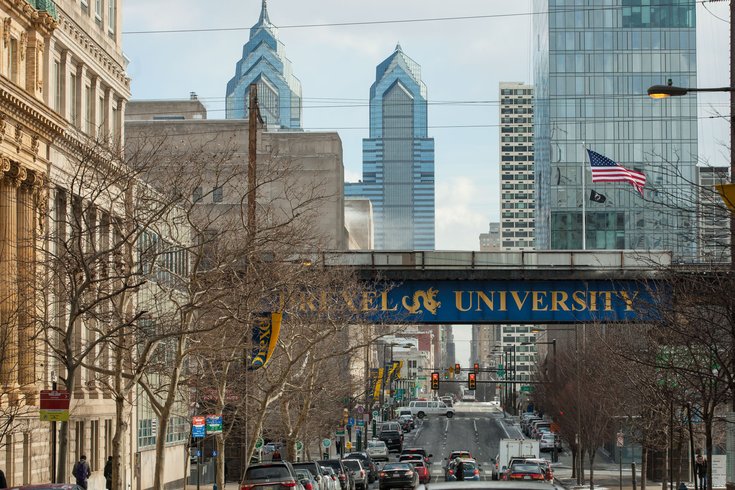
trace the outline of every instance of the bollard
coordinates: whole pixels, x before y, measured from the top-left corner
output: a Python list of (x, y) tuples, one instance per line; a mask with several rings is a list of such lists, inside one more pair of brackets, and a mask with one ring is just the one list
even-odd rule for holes
[[(633, 462), (631, 462), (632, 480), (632, 490), (636, 490), (636, 464), (633, 460)], [(645, 478), (645, 475), (642, 475), (642, 479)]]
[(213, 490), (217, 490), (217, 486), (216, 481), (213, 485)]
[(686, 485), (684, 482), (680, 482), (678, 489), (679, 490), (688, 490), (687, 486)]

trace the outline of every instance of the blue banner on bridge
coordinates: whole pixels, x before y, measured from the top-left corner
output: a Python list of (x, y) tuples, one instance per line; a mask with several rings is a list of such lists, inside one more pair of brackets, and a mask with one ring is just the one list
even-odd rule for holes
[(467, 281), (408, 281), (384, 292), (370, 293), (361, 299), (362, 311), (372, 320), (384, 322), (411, 323), (471, 324), (476, 323), (519, 323), (524, 324), (606, 322), (625, 321), (645, 321), (656, 317), (657, 304), (660, 300), (651, 283), (636, 281), (586, 281), (564, 280), (543, 281), (535, 280), (503, 281)]

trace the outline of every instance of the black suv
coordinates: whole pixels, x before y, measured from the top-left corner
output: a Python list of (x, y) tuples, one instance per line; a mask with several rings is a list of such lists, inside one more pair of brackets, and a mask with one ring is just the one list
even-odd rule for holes
[(383, 430), (380, 432), (379, 439), (384, 441), (389, 451), (394, 450), (401, 452), (402, 448), (402, 435), (399, 431), (395, 430)]
[(331, 467), (335, 472), (337, 474), (340, 485), (341, 490), (355, 490), (355, 485), (350, 473), (344, 466), (340, 460), (336, 459), (332, 459), (328, 460), (318, 460), (319, 465), (327, 467)]

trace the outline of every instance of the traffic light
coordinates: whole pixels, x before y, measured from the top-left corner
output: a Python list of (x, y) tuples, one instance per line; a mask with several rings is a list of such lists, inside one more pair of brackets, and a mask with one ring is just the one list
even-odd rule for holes
[(342, 425), (347, 425), (349, 418), (349, 410), (346, 408), (343, 409), (342, 420)]
[(432, 372), (431, 377), (431, 389), (434, 390), (439, 390), (439, 385), (440, 381), (439, 374), (438, 372)]
[(478, 376), (474, 373), (468, 373), (468, 389), (471, 390), (476, 390), (476, 376)]
[(458, 375), (461, 373), (461, 367), (459, 363), (458, 363), (456, 364), (455, 365), (455, 374)]
[(475, 374), (478, 374), (480, 369), (479, 364), (480, 363), (474, 363), (473, 369)]

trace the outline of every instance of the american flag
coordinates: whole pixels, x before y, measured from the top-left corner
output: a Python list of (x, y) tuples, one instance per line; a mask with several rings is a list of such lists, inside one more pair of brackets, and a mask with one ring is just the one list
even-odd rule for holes
[(587, 150), (590, 162), (592, 175), (592, 182), (629, 182), (643, 197), (643, 191), (646, 181), (646, 177), (644, 173), (637, 171), (628, 169), (608, 158), (591, 150)]

